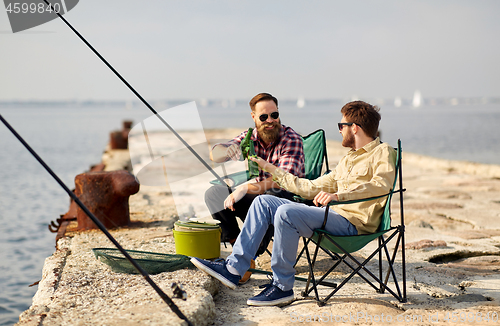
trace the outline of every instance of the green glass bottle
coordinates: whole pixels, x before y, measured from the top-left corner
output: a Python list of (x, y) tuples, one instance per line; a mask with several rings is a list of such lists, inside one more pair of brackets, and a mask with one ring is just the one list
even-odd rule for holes
[[(251, 156), (256, 156), (253, 141), (251, 138), (253, 132), (253, 128), (249, 128), (247, 134), (240, 144), (240, 149), (242, 153), (240, 160), (244, 160), (249, 158), (247, 157)], [(250, 160), (248, 160), (249, 178), (250, 180), (259, 176), (259, 169), (258, 164)]]

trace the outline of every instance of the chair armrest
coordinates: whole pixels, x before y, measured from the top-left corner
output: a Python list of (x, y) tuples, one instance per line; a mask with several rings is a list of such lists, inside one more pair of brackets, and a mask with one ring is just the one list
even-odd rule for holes
[[(328, 203), (325, 207), (338, 205), (342, 204), (342, 205), (346, 204), (350, 204), (368, 201), (381, 198), (386, 197), (392, 194), (406, 191), (406, 189), (400, 189), (395, 191), (391, 191), (388, 193), (383, 195), (366, 198), (354, 200), (344, 201), (332, 201)], [(308, 200), (300, 196), (296, 195), (293, 198), (295, 202), (304, 203), (312, 202), (312, 200)]]
[(366, 198), (354, 200), (344, 201), (333, 201), (329, 202), (327, 206), (333, 206), (341, 204), (349, 204), (363, 202), (377, 199), (381, 198), (386, 197), (395, 193), (398, 193), (406, 191), (406, 189), (400, 189), (395, 191), (391, 190), (389, 193), (382, 195)]
[[(235, 187), (240, 185), (248, 181), (249, 179), (250, 174), (248, 170), (244, 171), (241, 171), (237, 172), (227, 175), (223, 176), (222, 179), (227, 179), (231, 180), (233, 184), (229, 185), (232, 187)], [(215, 185), (223, 185), (219, 182), (220, 181), (216, 179), (211, 181), (210, 180), (210, 184)]]
[[(333, 206), (341, 204), (350, 204), (355, 203), (368, 201), (385, 197), (391, 194), (396, 192), (400, 192), (401, 191), (396, 191), (394, 192), (392, 191), (388, 193), (383, 195), (366, 198), (354, 200), (344, 201), (337, 201), (333, 200), (329, 202), (327, 206)], [(293, 198), (295, 202), (300, 202), (302, 203), (308, 201), (308, 200), (304, 198), (297, 195), (296, 194)]]
[(306, 199), (297, 195), (296, 194), (293, 198), (294, 201), (300, 203), (302, 203), (308, 206), (314, 206), (313, 200)]
[(296, 195), (295, 196), (294, 194), (293, 199), (296, 202), (303, 203), (307, 201), (308, 200), (300, 196)]

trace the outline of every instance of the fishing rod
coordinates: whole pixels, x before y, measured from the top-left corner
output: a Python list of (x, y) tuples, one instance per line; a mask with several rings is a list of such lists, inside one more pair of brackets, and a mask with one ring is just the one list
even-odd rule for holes
[(59, 12), (55, 10), (51, 3), (48, 2), (48, 0), (43, 0), (64, 23), (84, 42), (105, 65), (125, 84), (144, 105), (149, 108), (151, 112), (157, 116), (162, 122), (191, 152), (195, 156), (216, 178), (222, 185), (226, 185), (230, 193), (232, 193), (231, 187), (225, 183), (222, 179), (210, 166), (179, 134), (171, 127), (143, 97), (126, 81), (102, 55), (78, 32)]
[(45, 169), (59, 184), (77, 204), (98, 227), (118, 249), (154, 289), (164, 301), (178, 317), (186, 321), (190, 325), (192, 326), (192, 324), (165, 292), (151, 279), (149, 275), (128, 253), (109, 232), (101, 222), (80, 200), (63, 182), (43, 160), (4, 118), (0, 114), (0, 119), (3, 123), (25, 147)]

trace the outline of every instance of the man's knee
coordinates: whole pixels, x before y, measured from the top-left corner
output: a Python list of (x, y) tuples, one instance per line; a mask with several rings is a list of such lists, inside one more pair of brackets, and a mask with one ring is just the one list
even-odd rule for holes
[(262, 201), (264, 202), (268, 202), (274, 198), (275, 198), (275, 196), (267, 194), (262, 194), (257, 197), (257, 198)]
[(275, 196), (262, 194), (263, 195), (258, 195), (253, 201), (251, 205), (252, 206), (259, 206), (259, 207), (263, 206), (267, 206), (270, 199), (271, 198)]
[(208, 203), (212, 203), (216, 201), (221, 201), (219, 200), (224, 199), (229, 195), (229, 191), (225, 187), (217, 186), (213, 186), (209, 188), (208, 188), (205, 193), (205, 202)]
[(248, 216), (244, 219), (248, 219), (250, 217), (257, 220), (267, 220), (269, 224), (273, 224), (273, 216), (272, 211), (273, 210), (269, 209), (270, 205), (269, 199), (270, 200), (275, 197), (271, 195), (258, 195), (253, 201), (250, 207)]
[(281, 224), (286, 223), (292, 225), (294, 225), (296, 220), (301, 218), (300, 210), (299, 209), (298, 205), (292, 204), (285, 204), (278, 207), (278, 208), (275, 215), (275, 223), (277, 224)]

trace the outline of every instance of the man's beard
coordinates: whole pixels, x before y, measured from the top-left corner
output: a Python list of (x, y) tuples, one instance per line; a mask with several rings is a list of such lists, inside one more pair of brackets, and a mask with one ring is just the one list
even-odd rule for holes
[[(270, 124), (268, 123), (263, 123), (259, 126), (256, 126), (259, 136), (264, 142), (269, 143), (273, 142), (277, 140), (281, 129), (281, 121), (277, 121)], [(265, 129), (265, 127), (270, 126), (272, 125), (275, 127), (272, 129)]]
[(355, 140), (354, 133), (350, 132), (352, 131), (347, 131), (345, 135), (343, 136), (342, 145), (342, 146), (347, 147), (349, 147), (353, 149), (355, 148)]

